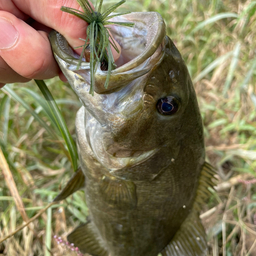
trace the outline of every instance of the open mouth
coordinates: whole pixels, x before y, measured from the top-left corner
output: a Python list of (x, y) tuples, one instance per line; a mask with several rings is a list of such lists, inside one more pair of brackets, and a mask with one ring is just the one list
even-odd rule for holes
[[(117, 68), (112, 70), (110, 80), (107, 88), (103, 87), (107, 76), (107, 72), (103, 70), (100, 64), (98, 66), (95, 73), (95, 92), (100, 93), (109, 93), (122, 86), (124, 86), (133, 80), (147, 73), (156, 62), (160, 59), (162, 51), (161, 43), (162, 43), (165, 36), (165, 25), (163, 19), (158, 13), (151, 12), (149, 13), (131, 13), (115, 18), (119, 21), (120, 19), (133, 22), (134, 26), (130, 28), (113, 25), (110, 26), (111, 33), (115, 39), (121, 46), (121, 55), (118, 61), (116, 62)], [(90, 85), (90, 63), (84, 58), (78, 70), (77, 68), (79, 63), (79, 55), (75, 53), (64, 38), (59, 34), (54, 32), (49, 35), (55, 57), (65, 75), (65, 69), (74, 72)]]

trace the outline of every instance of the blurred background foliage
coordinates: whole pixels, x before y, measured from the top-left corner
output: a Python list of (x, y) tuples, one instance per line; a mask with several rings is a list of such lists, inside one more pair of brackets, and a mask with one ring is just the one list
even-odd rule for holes
[[(209, 255), (247, 255), (256, 256), (256, 160), (256, 1), (236, 0), (215, 0), (211, 1), (199, 0), (168, 1), (164, 0), (142, 0), (140, 1), (129, 1), (124, 5), (123, 10), (138, 11), (158, 11), (164, 18), (167, 25), (167, 32), (182, 54), (191, 75), (197, 94), (204, 125), (207, 160), (217, 169), (219, 182), (216, 192), (202, 210), (202, 219), (208, 235), (209, 247)], [(0, 91), (0, 143), (3, 154), (0, 158), (6, 159), (11, 172), (0, 170), (0, 239), (14, 230), (25, 221), (33, 216), (50, 202), (71, 176), (73, 171), (69, 153), (53, 119), (49, 117), (42, 101), (43, 97), (35, 82), (24, 84), (10, 84)], [(57, 244), (53, 237), (55, 235), (65, 237), (78, 223), (86, 221), (87, 211), (83, 193), (79, 191), (67, 200), (51, 208), (30, 225), (0, 245), (0, 255), (57, 255), (76, 255), (68, 247)], [(81, 104), (68, 84), (60, 82), (57, 77), (46, 82), (60, 109), (72, 136), (74, 136), (75, 115)], [(106, 5), (114, 2), (105, 0)], [(17, 185), (17, 190), (13, 189), (13, 184)], [(24, 204), (25, 211), (21, 211)]]

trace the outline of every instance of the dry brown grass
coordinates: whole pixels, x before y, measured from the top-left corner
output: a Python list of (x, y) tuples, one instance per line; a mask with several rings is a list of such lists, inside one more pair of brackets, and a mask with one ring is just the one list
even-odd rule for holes
[[(256, 149), (256, 16), (256, 1), (202, 1), (189, 0), (183, 1), (145, 1), (136, 7), (141, 10), (154, 10), (160, 12), (166, 20), (168, 33), (178, 47), (184, 57), (194, 82), (204, 123), (207, 159), (217, 169), (219, 181), (216, 192), (203, 209), (202, 218), (208, 234), (210, 255), (237, 256), (256, 255), (256, 191), (255, 187)], [(0, 239), (12, 232), (26, 220), (31, 218), (51, 200), (71, 175), (71, 167), (65, 151), (58, 141), (46, 132), (16, 100), (10, 100), (6, 93), (0, 93), (0, 129), (1, 147), (13, 176), (11, 183), (1, 168), (0, 193)], [(79, 222), (85, 220), (87, 213), (86, 205), (81, 205), (84, 193), (80, 192), (73, 196), (72, 200), (68, 200), (46, 212), (31, 224), (0, 245), (0, 255), (16, 256), (51, 255), (72, 255), (71, 251), (55, 242), (53, 235), (65, 237)], [(65, 99), (61, 108), (72, 135), (74, 131), (74, 119), (78, 106), (67, 102), (68, 99), (77, 101), (76, 97), (68, 86), (64, 86), (56, 80), (48, 81), (53, 95), (59, 99)], [(21, 85), (9, 85), (12, 89), (26, 101), (44, 122), (50, 123), (33, 97), (20, 89)], [(200, 28), (197, 26), (221, 13), (232, 13), (238, 16), (219, 19)], [(26, 86), (39, 94), (32, 81)], [(46, 249), (46, 244), (51, 245), (50, 253)], [(13, 191), (16, 185), (18, 191)]]

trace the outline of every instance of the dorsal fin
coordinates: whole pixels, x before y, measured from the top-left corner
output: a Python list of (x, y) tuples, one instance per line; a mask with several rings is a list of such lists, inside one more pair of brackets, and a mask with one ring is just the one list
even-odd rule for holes
[(85, 177), (82, 171), (81, 167), (79, 167), (75, 173), (73, 175), (64, 188), (60, 193), (53, 201), (55, 202), (60, 201), (65, 199), (69, 196), (74, 193), (78, 190), (79, 190), (85, 186)]
[(197, 191), (192, 209), (190, 213), (186, 219), (182, 224), (180, 228), (171, 241), (165, 248), (162, 252), (161, 251), (162, 256), (206, 256), (208, 252), (207, 245), (206, 236), (205, 231), (200, 219), (199, 214), (202, 205), (205, 201), (213, 193), (208, 189), (213, 187), (216, 182), (214, 177), (215, 171), (213, 167), (209, 164), (205, 162), (199, 179)]
[(67, 238), (69, 242), (74, 244), (74, 246), (79, 248), (79, 250), (83, 253), (87, 253), (93, 256), (108, 256), (108, 252), (104, 249), (100, 242), (99, 238), (94, 234), (92, 224), (89, 222), (86, 223), (76, 228), (73, 232), (69, 234)]

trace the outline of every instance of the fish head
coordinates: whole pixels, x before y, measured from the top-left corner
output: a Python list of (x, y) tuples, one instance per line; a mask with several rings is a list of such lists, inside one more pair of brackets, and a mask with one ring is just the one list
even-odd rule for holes
[(101, 160), (106, 157), (127, 158), (144, 156), (155, 152), (165, 147), (178, 154), (182, 140), (186, 140), (195, 147), (202, 148), (203, 141), (202, 124), (194, 89), (186, 66), (178, 50), (170, 38), (166, 36), (164, 21), (158, 13), (151, 12), (147, 13), (132, 13), (122, 16), (121, 21), (130, 21), (134, 23), (133, 27), (110, 26), (110, 30), (114, 38), (121, 45), (121, 55), (117, 63), (117, 68), (112, 71), (108, 87), (103, 87), (108, 72), (101, 70), (100, 63), (95, 73), (95, 80), (94, 95), (89, 94), (90, 84), (90, 64), (84, 60), (78, 70), (77, 65), (79, 57), (71, 48), (60, 34), (53, 32), (50, 36), (51, 43), (55, 57), (61, 69), (84, 106), (85, 120), (84, 118), (85, 135), (91, 147)]

